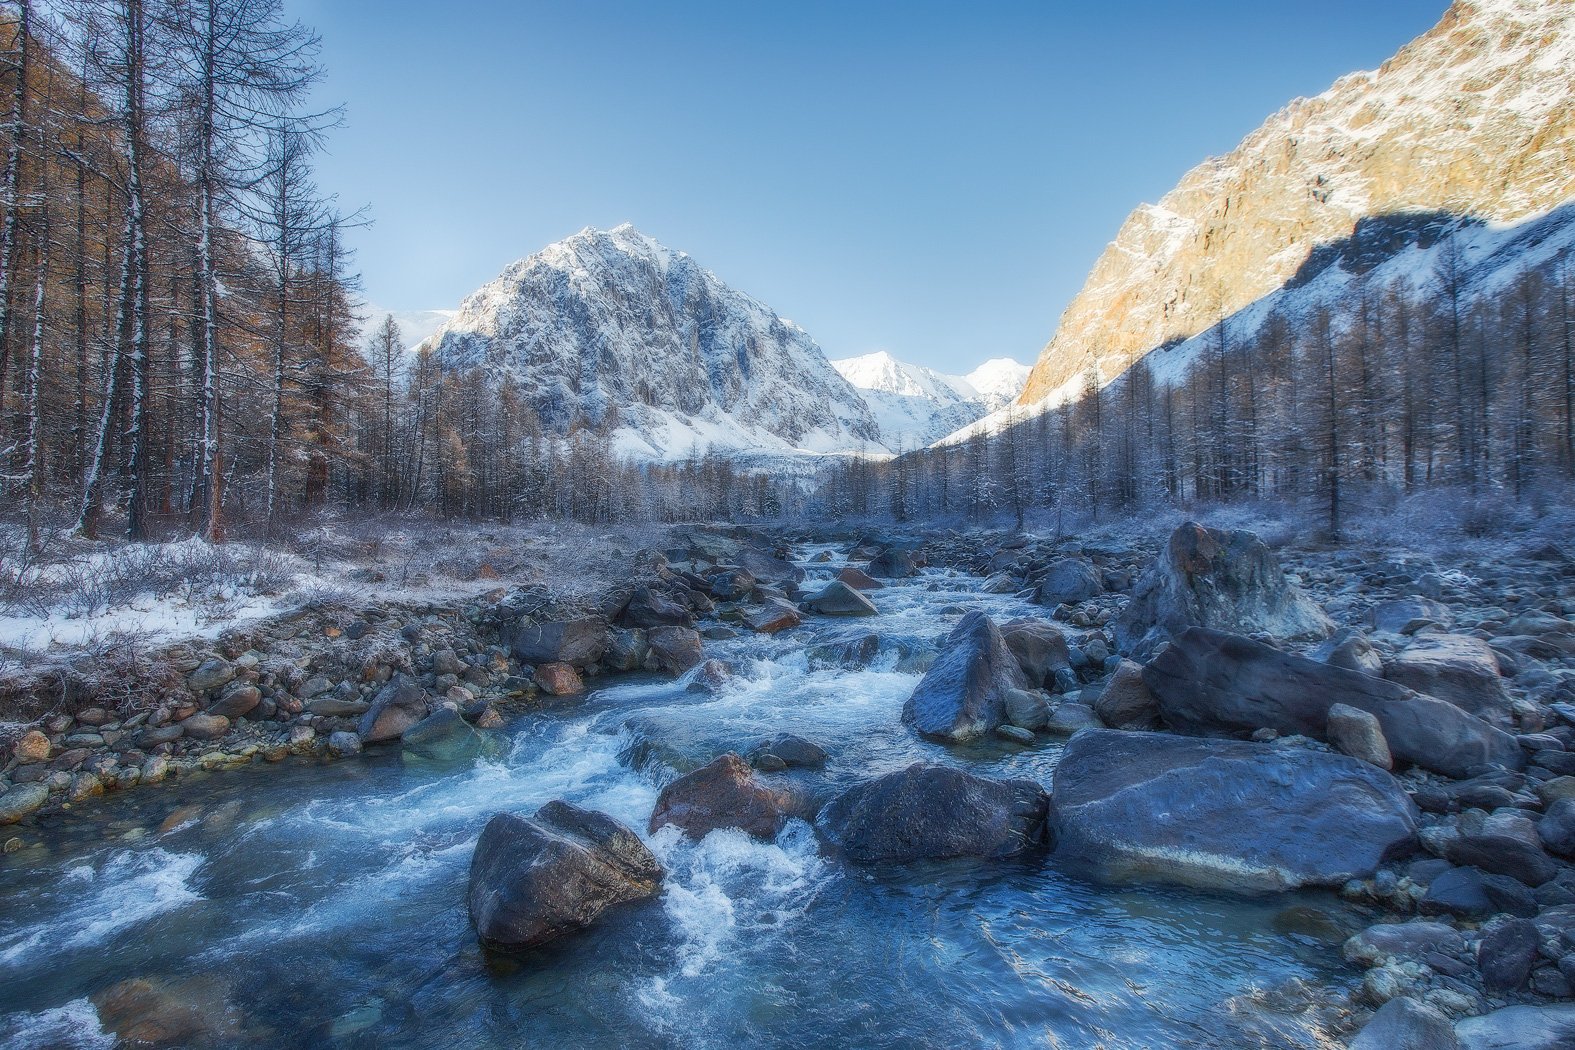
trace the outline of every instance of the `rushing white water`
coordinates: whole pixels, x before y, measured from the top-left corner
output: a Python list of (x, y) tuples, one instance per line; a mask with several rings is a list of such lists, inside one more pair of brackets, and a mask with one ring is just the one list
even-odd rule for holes
[[(463, 900), (470, 853), (487, 817), (562, 798), (609, 813), (643, 834), (660, 785), (676, 772), (783, 730), (802, 734), (827, 748), (826, 791), (922, 758), (964, 764), (985, 774), (1048, 778), (1060, 746), (988, 745), (952, 753), (913, 737), (898, 716), (919, 675), (903, 662), (932, 648), (966, 608), (983, 608), (1001, 618), (1035, 611), (1009, 597), (978, 595), (974, 578), (935, 571), (874, 594), (882, 615), (860, 622), (817, 620), (787, 634), (706, 643), (733, 671), (726, 681), (623, 679), (597, 690), (579, 707), (522, 717), (492, 755), (456, 769), (403, 764), (396, 751), (329, 766), (273, 767), (114, 798), (0, 868), (0, 1045), (105, 1046), (91, 998), (126, 978), (218, 981), (217, 1005), (198, 1011), (221, 1045), (510, 1046), (730, 1046), (734, 1045), (1236, 1047), (1327, 1044), (1296, 1015), (1258, 1011), (1257, 990), (1296, 978), (1324, 978), (1335, 953), (1311, 940), (1273, 930), (1286, 899), (1237, 901), (1167, 890), (1094, 886), (1063, 873), (1053, 861), (923, 864), (899, 870), (852, 870), (820, 854), (812, 827), (794, 820), (772, 844), (720, 830), (695, 843), (669, 827), (647, 839), (669, 872), (660, 900), (612, 911), (595, 928), (513, 962), (487, 958), (469, 930)], [(882, 647), (869, 668), (843, 669), (811, 654), (818, 642), (874, 630)]]

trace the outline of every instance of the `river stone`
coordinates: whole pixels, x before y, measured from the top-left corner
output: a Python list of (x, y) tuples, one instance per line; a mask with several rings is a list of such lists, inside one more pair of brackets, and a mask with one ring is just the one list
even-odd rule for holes
[(1511, 701), (1500, 676), (1498, 661), (1488, 643), (1473, 636), (1453, 634), (1423, 634), (1417, 636), (1406, 649), (1384, 665), (1384, 677), (1414, 690), (1451, 703), (1500, 727), (1512, 728)]
[(1481, 1016), (1467, 1018), (1456, 1023), (1455, 1030), (1463, 1050), (1568, 1050), (1575, 1045), (1575, 1004), (1563, 1003), (1545, 1006), (1509, 1006)]
[(854, 864), (901, 863), (917, 860), (959, 857), (1006, 858), (1045, 845), (1047, 798), (1041, 786), (1029, 780), (991, 780), (947, 767), (919, 762), (906, 768), (851, 787), (821, 811), (816, 825), (826, 840)]
[(1050, 712), (1044, 729), (1052, 735), (1069, 737), (1084, 729), (1100, 727), (1104, 724), (1091, 706), (1075, 702), (1063, 702)]
[(767, 551), (752, 547), (746, 547), (739, 550), (732, 556), (731, 561), (747, 571), (759, 581), (783, 585), (792, 585), (803, 579), (805, 571), (791, 562)]
[(483, 943), (498, 948), (525, 948), (542, 944), (591, 924), (610, 906), (655, 896), (663, 874), (660, 864), (632, 831), (609, 816), (555, 800), (544, 805), (531, 819), (503, 812), (491, 818), (479, 838), (471, 864), (467, 902), (471, 921)]
[(735, 828), (761, 841), (772, 841), (786, 821), (793, 803), (786, 794), (767, 788), (756, 780), (753, 771), (737, 754), (727, 753), (707, 765), (672, 781), (659, 795), (647, 829), (653, 833), (670, 823), (698, 840), (717, 828)]
[(1056, 671), (1070, 666), (1070, 651), (1065, 637), (1061, 630), (1048, 620), (1032, 618), (1018, 618), (1000, 625), (1002, 636), (1019, 665), (1030, 686), (1041, 689), (1052, 682)]
[(179, 724), (188, 738), (203, 741), (217, 740), (222, 737), (229, 731), (231, 723), (229, 718), (220, 715), (197, 713), (182, 720)]
[(837, 576), (838, 580), (859, 591), (863, 591), (883, 589), (885, 585), (865, 572), (853, 566), (849, 566), (842, 569)]
[(1464, 937), (1457, 929), (1444, 923), (1429, 921), (1376, 924), (1344, 941), (1342, 952), (1346, 961), (1369, 967), (1382, 965), (1394, 959), (1420, 959), (1437, 952), (1447, 956), (1458, 956), (1466, 950)]
[(14, 744), (13, 753), (17, 763), (33, 763), (47, 761), (51, 753), (51, 743), (48, 735), (35, 729), (27, 732)]
[(481, 752), (483, 737), (467, 723), (456, 709), (444, 706), (405, 731), (400, 740), (406, 755), (432, 762), (461, 762), (473, 760)]
[(1244, 637), (1202, 628), (1189, 628), (1144, 668), (1144, 680), (1157, 699), (1164, 722), (1179, 733), (1248, 733), (1267, 728), (1282, 734), (1325, 738), (1330, 707), (1340, 702), (1375, 715), (1395, 760), (1461, 779), (1477, 766), (1498, 765), (1520, 770), (1526, 757), (1513, 736), (1450, 704), (1416, 693), (1395, 683), (1287, 653)]
[(427, 715), (429, 708), (428, 696), (416, 681), (400, 672), (380, 689), (373, 699), (369, 708), (362, 716), (357, 728), (362, 743), (374, 743), (398, 739), (405, 731)]
[(361, 716), (370, 709), (370, 703), (364, 700), (353, 700), (319, 696), (306, 704), (305, 709), (310, 714), (328, 717), (339, 717), (352, 718)]
[(562, 662), (580, 669), (599, 662), (610, 644), (610, 631), (605, 621), (594, 616), (580, 619), (521, 625), (512, 639), (511, 649), (516, 659), (527, 664)]
[(1241, 633), (1264, 632), (1281, 639), (1323, 638), (1333, 630), (1333, 622), (1285, 576), (1276, 557), (1254, 533), (1243, 531), (1223, 532), (1188, 521), (1173, 531), (1166, 548), (1136, 584), (1131, 600), (1114, 623), (1117, 646), (1129, 654), (1148, 655), (1162, 642), (1194, 626)]
[(361, 738), (355, 733), (347, 731), (336, 731), (329, 735), (328, 744), (329, 752), (338, 757), (346, 757), (361, 753), (362, 749)]
[(573, 666), (564, 662), (549, 662), (538, 665), (534, 672), (534, 681), (541, 691), (551, 696), (566, 696), (577, 695), (584, 692), (583, 680)]
[(1011, 690), (1024, 688), (1025, 684), (1018, 662), (1007, 647), (999, 629), (986, 614), (976, 611), (966, 614), (944, 642), (942, 651), (904, 705), (901, 719), (922, 734), (950, 743), (962, 742), (989, 734), (1005, 720), (1005, 698)]
[(1530, 890), (1523, 884), (1507, 876), (1487, 874), (1470, 867), (1453, 867), (1429, 880), (1427, 891), (1418, 903), (1418, 910), (1425, 916), (1449, 915), (1472, 919), (1479, 919), (1498, 912), (1505, 912), (1524, 917), (1537, 914), (1537, 903)]
[(772, 634), (798, 626), (803, 622), (798, 608), (784, 599), (773, 597), (767, 597), (758, 608), (751, 610), (745, 617), (745, 623), (757, 633)]
[(230, 662), (214, 656), (204, 661), (187, 676), (187, 687), (199, 695), (216, 690), (232, 681), (236, 674), (236, 668)]
[(621, 620), (627, 626), (648, 629), (667, 626), (690, 627), (695, 619), (689, 607), (674, 598), (651, 587), (647, 586), (636, 589), (622, 613)]
[(1539, 934), (1535, 924), (1526, 918), (1508, 918), (1493, 922), (1484, 928), (1477, 954), (1478, 967), (1485, 987), (1492, 992), (1507, 992), (1516, 990), (1525, 984), (1536, 961), (1539, 947)]
[(721, 601), (738, 601), (747, 598), (756, 588), (757, 582), (754, 576), (746, 570), (739, 568), (716, 573), (708, 578), (708, 593), (714, 598)]
[(1327, 718), (1327, 740), (1340, 752), (1386, 770), (1391, 769), (1393, 764), (1392, 756), (1378, 719), (1368, 712), (1345, 704), (1337, 703), (1330, 707)]
[(651, 629), (647, 633), (650, 660), (654, 661), (659, 669), (674, 675), (681, 674), (703, 662), (703, 642), (698, 632), (690, 628), (675, 626), (664, 626)]
[(1133, 661), (1123, 659), (1094, 702), (1093, 707), (1101, 722), (1109, 728), (1131, 730), (1146, 730), (1158, 728), (1160, 722), (1158, 705), (1143, 679), (1141, 666)]
[(207, 713), (211, 715), (219, 715), (233, 720), (246, 715), (256, 708), (263, 698), (261, 692), (256, 686), (248, 684), (232, 684), (216, 701), (209, 706)]
[(1472, 826), (1463, 818), (1459, 835), (1450, 842), (1445, 852), (1448, 859), (1454, 864), (1475, 867), (1489, 873), (1505, 875), (1531, 886), (1539, 886), (1551, 880), (1559, 872), (1558, 864), (1543, 851), (1536, 826), (1529, 818), (1516, 811), (1503, 809), (1486, 816), (1478, 826)]
[(867, 597), (843, 581), (837, 579), (802, 603), (806, 610), (828, 616), (873, 616), (878, 614), (877, 608)]
[(1349, 1050), (1459, 1050), (1460, 1043), (1449, 1020), (1435, 1009), (1407, 997), (1396, 997), (1384, 1004), (1348, 1044)]
[(1391, 775), (1345, 756), (1244, 742), (1180, 738), (1163, 734), (1094, 729), (1078, 733), (1068, 744), (1055, 773), (1051, 808), (1062, 854), (1081, 859), (1111, 876), (1233, 890), (1283, 890), (1306, 886), (1336, 886), (1371, 875), (1380, 864), (1415, 847), (1418, 812)]
[(1030, 742), (1035, 731), (1045, 728), (1049, 720), (1050, 710), (1046, 697), (1038, 692), (1016, 689), (1007, 691), (1005, 699), (1005, 711), (1006, 721), (1010, 726), (1028, 732)]
[(1575, 859), (1575, 798), (1557, 798), (1547, 809), (1545, 814), (1537, 823), (1538, 835), (1545, 848), (1550, 852), (1566, 859)]
[(878, 553), (869, 563), (867, 571), (870, 575), (884, 579), (902, 579), (911, 577), (917, 574), (919, 566), (917, 558), (910, 552), (894, 548), (889, 548)]
[(1452, 616), (1447, 606), (1435, 601), (1418, 596), (1388, 601), (1377, 604), (1369, 613), (1369, 622), (1376, 631), (1398, 635), (1410, 635), (1426, 626), (1439, 626), (1447, 629), (1452, 623)]
[(1061, 605), (1074, 605), (1104, 593), (1103, 579), (1098, 570), (1086, 558), (1070, 557), (1059, 559), (1051, 563), (1037, 583), (1036, 598), (1038, 604), (1051, 608)]
[(1383, 675), (1383, 660), (1368, 637), (1359, 630), (1345, 629), (1337, 634), (1325, 662), (1333, 666), (1376, 676)]
[(101, 1027), (116, 1036), (116, 1046), (217, 1046), (234, 1045), (239, 1041), (233, 1014), (226, 1002), (227, 988), (221, 980), (210, 974), (183, 978), (135, 978), (119, 982), (94, 994), (91, 998)]
[(185, 726), (179, 722), (154, 728), (144, 729), (138, 734), (136, 739), (138, 747), (144, 750), (149, 750), (162, 744), (171, 743), (185, 734)]
[(49, 798), (49, 789), (43, 783), (16, 784), (0, 796), (0, 826), (18, 823), (45, 805)]
[(752, 761), (758, 756), (768, 754), (777, 757), (786, 767), (823, 768), (828, 758), (826, 751), (818, 745), (795, 734), (783, 733), (760, 743), (750, 750), (749, 756)]

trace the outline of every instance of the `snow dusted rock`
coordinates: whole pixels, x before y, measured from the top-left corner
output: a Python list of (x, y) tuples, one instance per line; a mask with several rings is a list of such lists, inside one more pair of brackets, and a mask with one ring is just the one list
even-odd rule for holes
[(1195, 626), (1245, 634), (1263, 632), (1282, 639), (1326, 637), (1334, 623), (1286, 577), (1273, 553), (1252, 533), (1245, 531), (1224, 532), (1188, 522), (1173, 531), (1166, 548), (1137, 584), (1131, 600), (1116, 622), (1115, 632), (1118, 645), (1130, 654), (1147, 655), (1163, 641)]
[(494, 377), (512, 379), (544, 425), (562, 434), (579, 425), (611, 427), (614, 448), (634, 457), (668, 462), (685, 457), (695, 448), (768, 456), (883, 448), (878, 425), (860, 394), (834, 369), (808, 334), (755, 300), (728, 287), (684, 253), (671, 250), (625, 224), (610, 231), (586, 229), (514, 264), (463, 302), (454, 318), (426, 343), (444, 368), (480, 368)]
[(1187, 739), (1166, 734), (1090, 729), (1072, 737), (1054, 775), (1051, 812), (1060, 851), (1116, 878), (1160, 881), (1231, 890), (1281, 890), (1305, 886), (1335, 886), (1371, 875), (1381, 863), (1414, 847), (1418, 812), (1391, 775), (1345, 756), (1236, 741)]

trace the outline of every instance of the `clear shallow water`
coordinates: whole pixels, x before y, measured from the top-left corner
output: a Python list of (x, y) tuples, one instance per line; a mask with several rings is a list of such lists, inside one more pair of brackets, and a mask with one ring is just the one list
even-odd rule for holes
[[(732, 666), (734, 677), (709, 690), (685, 681), (619, 679), (578, 706), (519, 719), (493, 756), (461, 768), (414, 767), (385, 752), (360, 761), (249, 770), (106, 799), (0, 866), (0, 1046), (110, 1046), (86, 997), (125, 978), (200, 979), (229, 1005), (229, 1044), (264, 1046), (425, 1047), (718, 1047), (729, 1046), (1232, 1047), (1340, 1045), (1295, 1016), (1261, 1008), (1259, 993), (1294, 979), (1339, 980), (1337, 947), (1276, 929), (1285, 908), (1308, 905), (1341, 918), (1339, 902), (1317, 896), (1239, 900), (1161, 888), (1100, 886), (1075, 877), (1051, 857), (1011, 863), (953, 862), (861, 871), (819, 856), (811, 828), (795, 821), (770, 845), (724, 830), (695, 844), (668, 828), (649, 840), (669, 871), (660, 899), (610, 912), (594, 929), (517, 960), (486, 957), (470, 931), (463, 901), (470, 855), (484, 821), (500, 809), (527, 812), (555, 797), (603, 810), (642, 831), (669, 766), (626, 764), (634, 722), (656, 756), (685, 767), (780, 731), (799, 732), (832, 752), (825, 779), (833, 787), (927, 758), (1048, 783), (1060, 745), (947, 750), (915, 739), (898, 716), (919, 675), (896, 671), (901, 654), (933, 646), (965, 608), (984, 607), (1000, 619), (1032, 611), (1009, 597), (977, 595), (973, 578), (936, 573), (875, 593), (883, 615), (866, 621), (814, 621), (784, 636), (707, 642), (707, 652)], [(879, 632), (883, 649), (870, 670), (813, 666), (804, 650), (825, 637), (864, 630)]]

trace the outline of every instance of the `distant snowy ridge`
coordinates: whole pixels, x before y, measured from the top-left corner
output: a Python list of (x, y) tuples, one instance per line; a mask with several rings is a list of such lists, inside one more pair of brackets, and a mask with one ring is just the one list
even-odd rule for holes
[(883, 350), (866, 355), (832, 361), (833, 366), (862, 393), (874, 413), (886, 444), (894, 449), (922, 447), (1015, 400), (1028, 376), (1029, 367), (1008, 358), (992, 359), (965, 376), (946, 375), (922, 366), (902, 362)]
[(756, 300), (733, 289), (694, 261), (626, 224), (609, 231), (588, 228), (508, 267), (499, 277), (465, 299), (454, 317), (425, 343), (445, 369), (481, 369), (500, 382), (511, 382), (548, 430), (562, 434), (583, 426), (608, 432), (617, 451), (640, 460), (672, 461), (710, 450), (752, 458), (888, 451), (868, 403), (830, 364), (809, 334)]
[(439, 330), (456, 316), (458, 311), (451, 309), (409, 310), (390, 310), (368, 304), (362, 311), (364, 318), (360, 342), (365, 345), (382, 326), (386, 318), (392, 316), (400, 329), (403, 350), (411, 351)]

